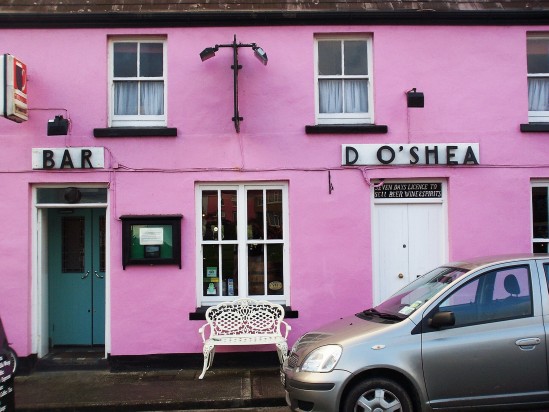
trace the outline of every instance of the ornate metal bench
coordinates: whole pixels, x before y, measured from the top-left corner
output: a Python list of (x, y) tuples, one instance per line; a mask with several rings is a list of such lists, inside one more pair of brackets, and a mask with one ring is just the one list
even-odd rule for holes
[[(287, 356), (288, 348), (286, 339), (291, 326), (284, 321), (285, 312), (283, 306), (265, 301), (258, 301), (248, 298), (244, 298), (229, 302), (225, 302), (208, 308), (206, 312), (207, 323), (200, 328), (198, 332), (202, 335), (203, 343), (204, 365), (199, 379), (203, 378), (207, 370), (211, 367), (215, 352), (215, 347), (219, 345), (253, 345), (272, 344), (276, 345), (279, 359), (282, 364)], [(210, 331), (209, 338), (206, 338), (206, 329), (209, 325)], [(281, 324), (284, 324), (284, 336), (281, 332)]]

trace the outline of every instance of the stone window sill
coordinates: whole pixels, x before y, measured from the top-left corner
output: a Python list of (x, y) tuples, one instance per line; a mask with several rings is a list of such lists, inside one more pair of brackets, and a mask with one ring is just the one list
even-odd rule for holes
[(110, 128), (95, 128), (93, 131), (95, 138), (107, 138), (130, 137), (177, 137), (177, 128), (159, 127), (112, 127)]
[(307, 134), (384, 134), (388, 132), (388, 125), (362, 124), (351, 124), (349, 125), (309, 125), (305, 126), (305, 130)]

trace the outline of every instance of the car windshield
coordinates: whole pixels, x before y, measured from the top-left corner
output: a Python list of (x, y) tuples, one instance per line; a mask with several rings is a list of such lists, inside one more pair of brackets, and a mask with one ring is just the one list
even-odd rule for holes
[(420, 277), (374, 308), (368, 309), (357, 315), (368, 316), (377, 316), (385, 319), (394, 320), (401, 320), (406, 318), (419, 308), (442, 289), (468, 271), (467, 270), (453, 267), (439, 267)]

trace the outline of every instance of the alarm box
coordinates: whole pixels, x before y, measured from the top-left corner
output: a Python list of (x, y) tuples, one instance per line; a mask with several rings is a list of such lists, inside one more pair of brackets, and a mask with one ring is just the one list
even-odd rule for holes
[(28, 120), (27, 91), (27, 69), (25, 64), (15, 57), (9, 54), (0, 55), (0, 112), (2, 116), (8, 119), (19, 123)]

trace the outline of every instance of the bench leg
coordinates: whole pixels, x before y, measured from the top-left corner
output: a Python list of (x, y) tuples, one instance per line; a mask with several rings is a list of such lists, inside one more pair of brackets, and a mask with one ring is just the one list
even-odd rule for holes
[(203, 349), (204, 359), (203, 369), (201, 374), (198, 379), (203, 379), (204, 376), (207, 370), (211, 367), (215, 353), (215, 345), (205, 344)]
[(277, 351), (279, 359), (280, 364), (283, 364), (284, 360), (287, 358), (288, 354), (288, 347), (287, 342), (281, 342), (283, 343), (278, 343), (276, 344), (277, 348)]

